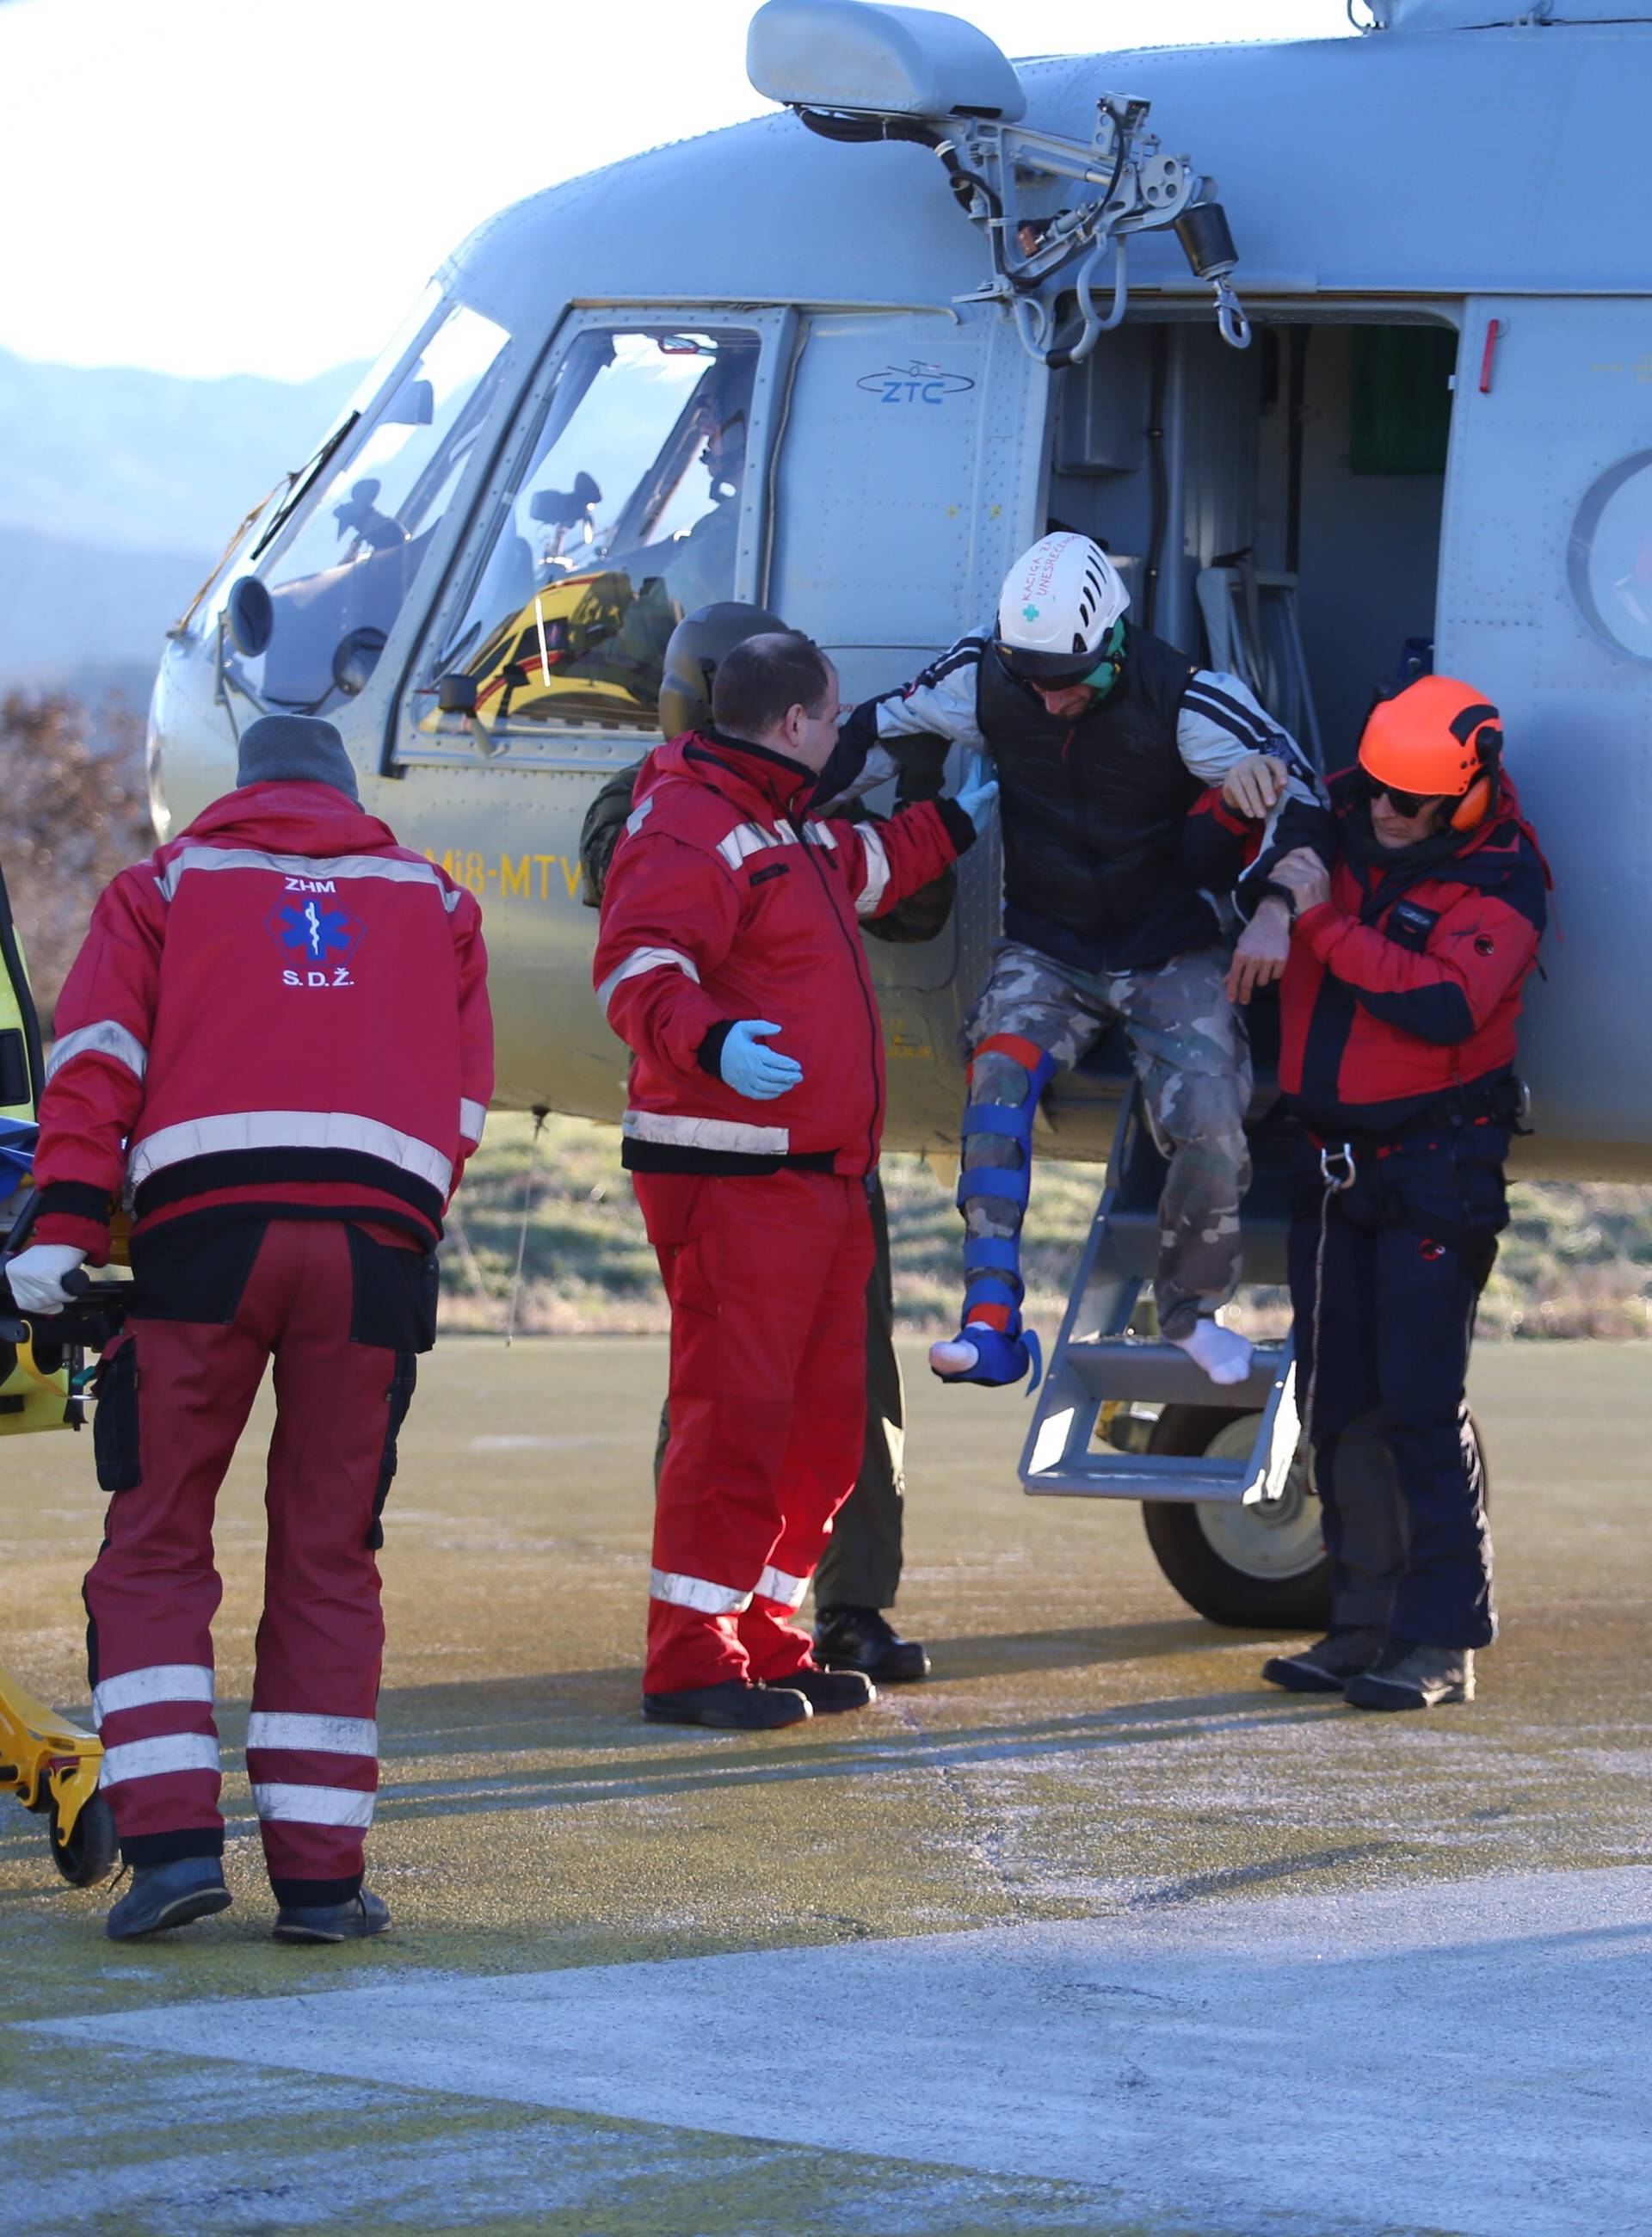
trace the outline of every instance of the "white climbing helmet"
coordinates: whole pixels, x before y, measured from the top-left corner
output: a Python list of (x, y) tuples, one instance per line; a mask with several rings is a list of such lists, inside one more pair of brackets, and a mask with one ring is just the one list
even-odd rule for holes
[(1114, 630), (1129, 605), (1129, 595), (1116, 569), (1093, 538), (1065, 531), (1043, 537), (1015, 562), (1005, 578), (1000, 598), (996, 648), (1007, 668), (1027, 681), (1056, 684), (1082, 681), (1103, 659)]

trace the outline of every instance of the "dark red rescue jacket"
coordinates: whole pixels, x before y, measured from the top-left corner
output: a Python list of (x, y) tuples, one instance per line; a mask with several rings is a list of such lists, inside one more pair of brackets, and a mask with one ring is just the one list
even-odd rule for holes
[[(858, 926), (932, 881), (975, 839), (971, 819), (950, 800), (919, 803), (876, 825), (804, 816), (816, 775), (790, 758), (717, 733), (684, 735), (652, 753), (638, 778), (635, 808), (611, 859), (592, 974), (605, 1017), (633, 1052), (623, 1158), (631, 1171), (770, 1173), (790, 1164), (857, 1176), (876, 1164), (885, 1108), (881, 1020)], [(767, 1044), (803, 1066), (802, 1083), (772, 1102), (747, 1099), (722, 1080), (717, 1065), (730, 1027), (740, 1020), (769, 1020), (782, 1028)]]
[(1506, 776), (1494, 812), (1477, 828), (1385, 858), (1358, 834), (1370, 827), (1350, 769), (1330, 780), (1332, 813), (1286, 807), (1270, 846), (1244, 882), (1253, 900), (1275, 860), (1298, 845), (1312, 845), (1332, 866), (1332, 899), (1297, 918), (1281, 988), (1281, 1086), (1311, 1125), (1377, 1133), (1407, 1125), (1458, 1090), (1496, 1079), (1513, 1065), (1524, 982), (1534, 967), (1547, 918), (1548, 868)]
[(269, 782), (239, 789), (212, 803), (184, 833), (106, 888), (59, 1001), (34, 1174), (43, 1195), (34, 1239), (77, 1247), (103, 1263), (110, 1198), (126, 1190), (140, 1235), (185, 1213), (355, 1217), (403, 1229), (427, 1245), (440, 1237), (443, 1211), (480, 1136), (492, 1086), (492, 1039), (479, 913), (474, 898), (334, 788), (319, 782)]

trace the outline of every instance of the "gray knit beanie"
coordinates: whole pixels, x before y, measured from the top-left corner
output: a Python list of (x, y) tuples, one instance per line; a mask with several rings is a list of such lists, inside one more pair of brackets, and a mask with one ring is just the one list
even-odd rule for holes
[(294, 715), (264, 716), (249, 725), (240, 739), (237, 787), (274, 782), (317, 782), (328, 784), (360, 804), (355, 771), (335, 727), (319, 718)]

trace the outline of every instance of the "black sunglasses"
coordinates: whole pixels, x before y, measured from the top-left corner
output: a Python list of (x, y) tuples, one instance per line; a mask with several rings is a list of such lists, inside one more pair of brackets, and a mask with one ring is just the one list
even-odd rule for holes
[(1363, 768), (1357, 772), (1361, 797), (1369, 804), (1384, 796), (1396, 815), (1405, 819), (1416, 817), (1428, 802), (1440, 796), (1434, 795), (1423, 795), (1400, 790), (1375, 780)]

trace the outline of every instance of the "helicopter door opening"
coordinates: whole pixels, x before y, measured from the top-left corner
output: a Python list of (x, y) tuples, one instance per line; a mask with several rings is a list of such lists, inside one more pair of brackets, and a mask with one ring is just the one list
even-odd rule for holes
[(752, 594), (756, 576), (767, 396), (783, 315), (754, 312), (729, 323), (664, 312), (643, 318), (578, 314), (519, 415), (416, 662), (397, 756), (404, 762), (499, 760), (512, 767), (578, 769), (637, 759), (654, 742), (664, 648), (678, 619), (704, 604)]
[(1121, 329), (1083, 366), (1062, 373), (1053, 423), (1048, 509), (1052, 521), (1098, 537), (1126, 575), (1137, 618), (1198, 659), (1240, 675), (1302, 745), (1334, 768), (1351, 757), (1376, 689), (1405, 680), (1431, 666), (1457, 329), (1420, 320), (1259, 326), (1258, 347), (1238, 357), (1202, 327), (1140, 323)]
[[(1203, 324), (1130, 320), (1082, 364), (1058, 375), (1051, 422), (1047, 522), (1093, 535), (1108, 549), (1130, 589), (1134, 617), (1201, 663), (1237, 674), (1312, 756), (1332, 769), (1351, 759), (1375, 692), (1431, 668), (1457, 329), (1436, 320), (1258, 325), (1257, 346), (1240, 356)], [(1110, 1035), (1082, 1066), (1107, 1082), (1127, 1075), (1127, 1052)], [(1272, 1005), (1252, 1018), (1259, 1072), (1272, 1068)], [(1069, 1102), (1086, 1099), (1080, 1079), (1067, 1090)]]

